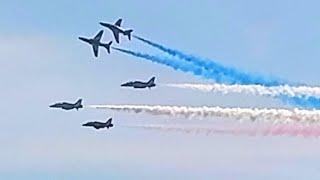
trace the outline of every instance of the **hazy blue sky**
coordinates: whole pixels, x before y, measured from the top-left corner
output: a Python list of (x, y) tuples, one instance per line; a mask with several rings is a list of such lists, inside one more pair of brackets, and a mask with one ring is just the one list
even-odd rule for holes
[[(0, 179), (174, 179), (319, 179), (320, 145), (319, 139), (296, 137), (272, 137), (216, 136), (196, 135), (127, 129), (116, 125), (131, 123), (147, 124), (152, 123), (175, 123), (177, 120), (164, 117), (108, 112), (86, 109), (68, 112), (49, 109), (47, 105), (61, 100), (74, 101), (81, 96), (84, 100), (84, 104), (101, 104), (105, 103), (124, 104), (212, 105), (231, 107), (285, 107), (279, 101), (266, 98), (240, 95), (215, 95), (186, 90), (159, 87), (152, 90), (140, 91), (119, 88), (120, 84), (128, 80), (147, 79), (153, 76), (157, 76), (157, 83), (194, 82), (209, 82), (192, 75), (178, 72), (166, 67), (124, 55), (113, 51), (109, 56), (102, 48), (98, 59), (93, 58), (91, 47), (79, 41), (78, 36), (94, 36), (101, 28), (99, 21), (113, 22), (119, 17), (123, 18), (123, 26), (134, 29), (135, 34), (186, 52), (214, 59), (218, 62), (251, 72), (274, 76), (289, 80), (315, 85), (319, 85), (320, 33), (320, 14), (318, 1), (282, 0), (257, 1), (251, 0), (233, 1), (229, 0), (193, 1), (184, 2), (164, 0), (160, 1), (77, 1), (46, 1), (34, 0), (24, 1), (12, 0), (0, 2), (0, 77), (1, 97), (0, 110), (1, 114), (0, 147)], [(110, 116), (114, 117), (115, 128), (109, 131), (97, 131), (81, 127), (82, 123), (91, 120), (104, 120)], [(159, 52), (135, 40), (129, 42), (123, 37), (120, 47), (158, 54)], [(113, 39), (111, 33), (106, 30), (102, 41)], [(179, 123), (189, 123), (180, 118)]]

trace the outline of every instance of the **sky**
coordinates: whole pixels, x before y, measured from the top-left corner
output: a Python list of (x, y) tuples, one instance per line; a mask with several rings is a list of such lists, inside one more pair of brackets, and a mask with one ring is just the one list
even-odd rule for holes
[[(249, 0), (244, 1), (218, 0), (191, 1), (185, 2), (164, 0), (160, 1), (107, 1), (97, 0), (80, 2), (56, 0), (47, 2), (38, 0), (21, 1), (0, 1), (0, 85), (1, 89), (0, 100), (1, 123), (0, 138), (0, 179), (227, 179), (319, 179), (320, 141), (316, 138), (290, 137), (283, 136), (269, 137), (254, 137), (240, 136), (188, 134), (169, 132), (149, 131), (120, 127), (125, 124), (180, 123), (198, 123), (196, 120), (192, 121), (147, 115), (139, 115), (91, 109), (84, 109), (77, 111), (67, 111), (48, 109), (50, 104), (60, 101), (75, 101), (79, 98), (83, 98), (84, 104), (152, 104), (171, 105), (241, 107), (291, 107), (276, 99), (236, 94), (226, 95), (212, 94), (180, 89), (168, 88), (160, 86), (150, 90), (136, 90), (120, 88), (121, 83), (131, 80), (146, 80), (153, 76), (157, 76), (156, 83), (208, 83), (212, 82), (190, 74), (175, 71), (165, 66), (149, 62), (114, 51), (109, 55), (101, 48), (99, 58), (94, 58), (90, 46), (79, 41), (78, 36), (92, 37), (104, 27), (99, 26), (99, 21), (114, 22), (119, 18), (123, 18), (123, 27), (134, 29), (134, 34), (191, 54), (212, 59), (219, 63), (246, 71), (303, 83), (310, 85), (319, 85), (320, 31), (318, 1), (296, 1), (282, 0), (259, 1)], [(162, 53), (138, 41), (122, 38), (121, 43), (114, 46), (155, 54)], [(114, 117), (114, 129), (98, 131), (82, 127), (82, 123), (92, 120), (105, 120), (109, 117)], [(103, 41), (110, 41), (113, 37), (109, 31), (105, 29)], [(216, 119), (221, 123), (230, 119)], [(217, 123), (212, 118), (208, 123)]]

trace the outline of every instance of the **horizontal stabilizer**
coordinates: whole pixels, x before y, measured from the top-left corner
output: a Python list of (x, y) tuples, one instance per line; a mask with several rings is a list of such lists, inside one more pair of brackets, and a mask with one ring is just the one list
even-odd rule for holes
[(110, 54), (110, 46), (111, 48), (112, 41), (108, 42), (110, 43), (105, 44), (101, 44), (102, 46), (106, 48), (108, 53)]
[(124, 30), (124, 35), (128, 36), (128, 39), (131, 40), (131, 32), (132, 34), (133, 30), (126, 30), (125, 32)]

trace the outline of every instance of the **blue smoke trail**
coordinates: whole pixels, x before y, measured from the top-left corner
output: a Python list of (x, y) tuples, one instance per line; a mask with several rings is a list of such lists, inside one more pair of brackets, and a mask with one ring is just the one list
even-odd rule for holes
[[(188, 72), (193, 74), (199, 76), (209, 79), (217, 80), (217, 79), (222, 82), (226, 82), (224, 81), (228, 80), (219, 74), (216, 74), (216, 76), (213, 76), (204, 69), (199, 67), (184, 63), (181, 63), (173, 59), (161, 57), (133, 51), (128, 50), (119, 48), (111, 47), (114, 49), (127, 54), (144, 59), (149, 60), (152, 62), (160, 64), (165, 65), (174, 69), (175, 70), (179, 70), (183, 72)], [(293, 104), (300, 107), (307, 108), (320, 108), (320, 99), (315, 97), (291, 97), (285, 96), (281, 95), (283, 96), (278, 96), (279, 99), (288, 104)]]
[(287, 104), (293, 104), (299, 107), (304, 108), (316, 109), (320, 109), (320, 99), (316, 97), (305, 97), (307, 96), (301, 97), (290, 97), (282, 95), (278, 97), (281, 101)]
[[(279, 80), (271, 79), (269, 79), (259, 76), (241, 72), (233, 68), (223, 66), (223, 65), (213, 62), (215, 61), (200, 58), (190, 55), (184, 53), (180, 51), (174, 49), (168, 48), (164, 46), (145, 39), (135, 35), (133, 37), (160, 50), (165, 52), (168, 54), (179, 58), (192, 63), (203, 68), (208, 71), (207, 74), (210, 75), (211, 73), (212, 78), (210, 79), (215, 79), (216, 74), (222, 75), (229, 78), (229, 82), (223, 81), (223, 83), (236, 84), (240, 84), (247, 85), (252, 84), (268, 86), (275, 86), (282, 85), (286, 84), (286, 83)], [(222, 82), (217, 81), (217, 82), (221, 83)]]
[(143, 58), (151, 61), (157, 63), (165, 65), (172, 68), (176, 70), (179, 70), (183, 72), (188, 72), (201, 77), (208, 79), (215, 80), (215, 81), (220, 83), (231, 82), (237, 83), (241, 82), (239, 80), (230, 78), (225, 76), (219, 72), (218, 71), (214, 73), (210, 72), (204, 68), (203, 67), (195, 66), (187, 62), (180, 62), (172, 58), (168, 58), (164, 57), (151, 55), (138, 52), (136, 52), (124, 49), (112, 47), (114, 49), (136, 57)]
[(199, 67), (195, 67), (191, 65), (185, 64), (180, 63), (171, 59), (169, 59), (157, 56), (141, 53), (119, 48), (111, 47), (114, 49), (119, 51), (130, 55), (148, 60), (149, 60), (156, 63), (165, 65), (174, 69), (175, 70), (179, 70), (183, 72), (190, 72), (195, 75), (205, 77), (207, 76), (203, 70)]

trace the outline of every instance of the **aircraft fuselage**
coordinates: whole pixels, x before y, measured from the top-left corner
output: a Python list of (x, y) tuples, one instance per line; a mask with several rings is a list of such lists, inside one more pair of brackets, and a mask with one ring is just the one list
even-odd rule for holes
[(78, 106), (74, 105), (76, 104), (64, 103), (59, 103), (49, 106), (52, 108), (61, 108), (65, 110), (78, 109), (83, 107), (81, 106), (82, 107)]
[(75, 103), (66, 103), (68, 102), (56, 103), (55, 104), (48, 106), (51, 108), (60, 108), (66, 110), (77, 109), (77, 110), (84, 107), (83, 106), (82, 103), (81, 105), (82, 99), (80, 99)]
[(108, 128), (113, 127), (113, 124), (109, 123), (106, 123), (94, 121), (95, 122), (89, 122), (82, 125), (84, 126), (91, 127), (95, 127), (93, 128), (97, 129), (105, 128), (110, 129)]
[(148, 83), (137, 81), (133, 81), (135, 82), (130, 82), (122, 84), (121, 86), (127, 87), (140, 88), (145, 88), (149, 87), (150, 88), (155, 86), (155, 84), (149, 85)]
[(114, 32), (118, 32), (124, 34), (125, 32), (123, 29), (119, 27), (112, 24), (106, 23), (100, 23), (101, 25), (108, 28)]

